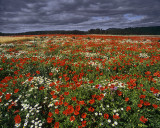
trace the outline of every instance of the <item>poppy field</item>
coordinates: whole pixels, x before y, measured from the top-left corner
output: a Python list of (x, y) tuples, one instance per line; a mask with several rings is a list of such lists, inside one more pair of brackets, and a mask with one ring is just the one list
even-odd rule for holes
[(3, 128), (12, 128), (14, 127), (25, 128), (84, 128), (82, 127), (91, 128), (158, 128), (160, 127), (160, 37), (138, 36), (111, 36), (89, 35), (43, 35), (41, 36), (36, 36), (31, 40), (9, 42), (0, 44), (0, 125)]

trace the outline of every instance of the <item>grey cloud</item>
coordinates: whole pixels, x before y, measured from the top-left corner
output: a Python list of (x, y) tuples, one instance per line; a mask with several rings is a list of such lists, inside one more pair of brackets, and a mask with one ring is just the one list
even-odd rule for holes
[(158, 0), (140, 0), (136, 1), (122, 0), (37, 0), (0, 0), (0, 32), (22, 32), (26, 31), (47, 30), (70, 30), (74, 29), (83, 30), (87, 30), (93, 28), (98, 28), (106, 29), (112, 27), (124, 28), (125, 27), (148, 26), (156, 26), (160, 25), (160, 7), (159, 9), (160, 1)]

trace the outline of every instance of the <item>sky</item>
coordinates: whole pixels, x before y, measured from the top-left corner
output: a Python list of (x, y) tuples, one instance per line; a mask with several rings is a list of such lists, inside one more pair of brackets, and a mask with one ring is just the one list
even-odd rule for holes
[(105, 30), (109, 28), (118, 28), (137, 27), (160, 26), (160, 0), (0, 0), (0, 32), (7, 33), (17, 33), (31, 31), (44, 31), (49, 30), (47, 31), (62, 30), (79, 30), (86, 31), (90, 29), (94, 29), (99, 28)]

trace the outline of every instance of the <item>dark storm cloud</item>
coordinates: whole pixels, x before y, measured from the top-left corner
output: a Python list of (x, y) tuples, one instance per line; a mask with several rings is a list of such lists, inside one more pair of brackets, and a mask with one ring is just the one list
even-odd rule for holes
[(76, 30), (74, 29), (83, 30), (87, 30), (93, 28), (99, 28), (106, 29), (112, 27), (125, 28), (123, 27), (152, 26), (156, 26), (160, 25), (160, 7), (159, 9), (160, 1), (158, 0), (138, 0), (134, 1), (126, 0), (13, 0), (0, 0), (0, 32), (23, 32), (27, 31), (48, 30)]

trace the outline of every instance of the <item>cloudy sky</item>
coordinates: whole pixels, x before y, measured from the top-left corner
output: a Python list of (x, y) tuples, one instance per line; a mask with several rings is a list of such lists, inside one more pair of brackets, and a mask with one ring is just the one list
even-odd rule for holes
[(110, 28), (123, 28), (130, 27), (153, 26), (160, 26), (160, 0), (0, 0), (0, 32), (9, 33), (14, 33), (30, 31), (49, 30), (87, 30), (97, 28), (107, 29)]

